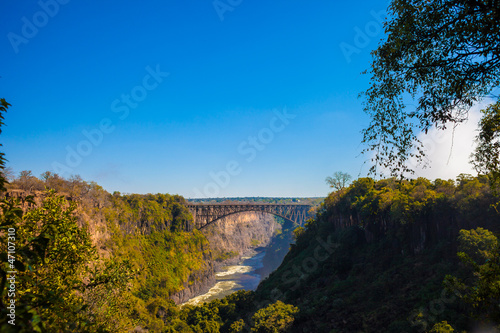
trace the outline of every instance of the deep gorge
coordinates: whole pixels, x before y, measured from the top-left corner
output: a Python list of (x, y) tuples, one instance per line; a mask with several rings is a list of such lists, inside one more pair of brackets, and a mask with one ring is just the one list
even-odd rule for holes
[[(288, 249), (288, 242), (291, 242), (290, 230), (286, 230), (288, 237), (284, 237), (282, 226), (272, 214), (254, 212), (246, 212), (234, 214), (223, 218), (199, 231), (195, 231), (189, 221), (189, 213), (175, 202), (183, 203), (182, 197), (165, 195), (134, 195), (122, 196), (118, 194), (110, 195), (97, 187), (90, 187), (83, 191), (86, 185), (83, 181), (79, 184), (60, 183), (59, 189), (68, 201), (77, 203), (76, 217), (79, 225), (89, 231), (92, 241), (102, 257), (127, 256), (138, 259), (153, 256), (162, 250), (161, 243), (178, 251), (185, 247), (185, 258), (194, 258), (195, 263), (184, 267), (182, 263), (175, 263), (178, 267), (166, 273), (156, 268), (147, 275), (159, 278), (156, 283), (164, 286), (157, 296), (170, 298), (178, 305), (191, 298), (204, 293), (215, 284), (215, 272), (224, 266), (234, 264), (251, 249), (263, 249), (272, 244), (281, 243), (279, 254), (272, 249), (264, 259), (265, 266), (262, 270), (266, 276), (279, 265), (285, 254), (283, 248)], [(46, 195), (43, 191), (33, 191), (13, 188), (6, 193), (6, 198), (16, 198), (24, 201), (30, 195), (34, 196), (35, 205), (40, 205)], [(141, 292), (137, 293), (142, 298), (150, 298), (144, 290), (156, 282), (139, 277), (136, 281)], [(169, 262), (173, 257), (167, 255), (157, 259)], [(139, 259), (136, 264), (143, 270), (147, 267)], [(171, 236), (172, 229), (178, 229), (173, 233), (180, 233), (180, 238)], [(25, 202), (22, 207), (27, 210), (34, 205)], [(191, 239), (196, 241), (194, 245), (189, 245)], [(166, 236), (167, 244), (161, 241)], [(168, 283), (164, 280), (171, 280), (176, 282)], [(173, 213), (177, 210), (177, 216)]]
[(206, 292), (215, 284), (215, 271), (219, 271), (221, 267), (237, 263), (250, 249), (261, 249), (267, 247), (272, 241), (276, 235), (280, 234), (282, 229), (281, 225), (276, 222), (274, 216), (265, 213), (251, 212), (244, 212), (225, 217), (206, 227), (201, 230), (202, 234), (206, 237), (210, 245), (212, 257), (207, 259), (210, 263), (209, 267), (214, 268), (203, 272), (194, 272), (193, 274), (197, 277), (201, 275), (200, 279), (190, 277), (189, 281), (193, 280), (196, 282), (189, 284), (187, 280), (184, 284), (184, 289), (172, 295), (171, 298), (178, 304), (186, 302), (189, 299)]

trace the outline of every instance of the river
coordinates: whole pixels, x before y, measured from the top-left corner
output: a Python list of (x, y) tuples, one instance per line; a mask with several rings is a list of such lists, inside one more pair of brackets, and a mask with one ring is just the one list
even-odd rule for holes
[(255, 290), (260, 282), (262, 277), (258, 274), (254, 273), (255, 270), (263, 267), (262, 261), (265, 255), (266, 251), (259, 252), (253, 251), (240, 259), (240, 262), (236, 265), (223, 267), (222, 270), (216, 273), (216, 284), (205, 294), (193, 298), (182, 304), (183, 305), (201, 305), (202, 303), (209, 302), (216, 299), (220, 299), (237, 291), (242, 289), (249, 290)]

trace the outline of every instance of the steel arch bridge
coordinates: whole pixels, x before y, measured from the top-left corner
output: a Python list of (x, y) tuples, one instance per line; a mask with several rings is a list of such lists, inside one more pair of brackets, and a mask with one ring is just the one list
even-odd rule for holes
[(275, 215), (300, 225), (303, 225), (304, 223), (310, 216), (308, 212), (312, 205), (292, 204), (279, 204), (257, 203), (233, 203), (227, 204), (221, 203), (219, 204), (188, 204), (187, 207), (193, 216), (195, 225), (197, 229), (201, 229), (210, 224), (224, 217), (234, 214), (248, 211), (263, 212)]

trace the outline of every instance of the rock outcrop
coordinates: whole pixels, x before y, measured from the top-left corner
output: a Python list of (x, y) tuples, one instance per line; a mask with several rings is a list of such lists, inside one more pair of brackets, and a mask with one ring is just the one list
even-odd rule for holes
[(218, 263), (227, 264), (236, 261), (243, 255), (251, 249), (262, 247), (266, 247), (271, 241), (272, 237), (281, 229), (281, 225), (275, 222), (274, 216), (269, 214), (258, 212), (244, 212), (231, 215), (221, 219), (212, 224), (207, 226), (201, 230), (209, 241), (214, 256), (214, 260)]

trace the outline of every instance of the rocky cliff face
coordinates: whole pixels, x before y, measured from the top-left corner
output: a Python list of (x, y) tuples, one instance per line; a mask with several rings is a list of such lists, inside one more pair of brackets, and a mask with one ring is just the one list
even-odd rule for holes
[[(75, 214), (78, 226), (87, 228), (92, 242), (96, 247), (100, 255), (104, 257), (109, 257), (110, 253), (108, 248), (106, 245), (110, 239), (110, 233), (108, 224), (101, 210), (101, 206), (83, 198), (76, 198), (71, 196), (66, 193), (60, 193), (58, 194), (63, 195), (68, 202), (73, 202), (77, 203)], [(26, 211), (30, 208), (40, 206), (46, 195), (46, 191), (28, 191), (17, 189), (11, 189), (4, 193), (6, 199), (16, 199), (20, 201), (23, 211)], [(109, 202), (106, 201), (103, 205), (109, 206)], [(28, 201), (28, 197), (31, 197), (32, 202)]]
[(274, 216), (269, 214), (258, 212), (244, 212), (231, 215), (221, 219), (200, 230), (208, 239), (216, 262), (225, 264), (236, 260), (251, 249), (268, 246), (273, 236), (281, 229), (281, 225), (275, 222)]

